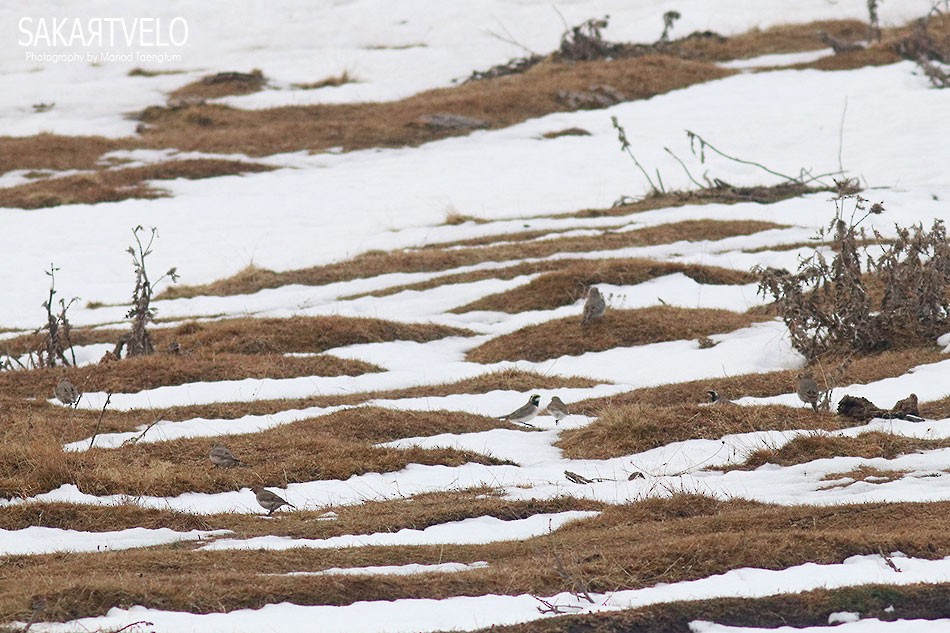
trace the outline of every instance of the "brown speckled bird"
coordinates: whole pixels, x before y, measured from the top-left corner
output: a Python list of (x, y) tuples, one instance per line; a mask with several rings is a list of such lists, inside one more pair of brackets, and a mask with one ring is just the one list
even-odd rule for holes
[(268, 516), (272, 515), (275, 511), (284, 506), (288, 506), (296, 509), (296, 507), (278, 495), (266, 489), (262, 486), (256, 486), (251, 489), (255, 493), (257, 502), (265, 509), (268, 510)]
[(810, 404), (815, 412), (818, 412), (818, 400), (821, 394), (818, 385), (813, 376), (810, 372), (806, 371), (798, 374), (797, 396), (804, 402)]
[(582, 325), (587, 325), (591, 322), (604, 316), (606, 309), (606, 303), (600, 292), (595, 286), (591, 286), (588, 291), (587, 298), (583, 310), (583, 316)]
[(75, 386), (67, 379), (63, 377), (54, 389), (54, 396), (62, 403), (68, 406), (75, 405), (79, 401), (81, 394)]
[(209, 452), (209, 459), (215, 467), (231, 468), (243, 464), (227, 447), (219, 443), (214, 443)]
[(547, 412), (555, 418), (556, 424), (560, 422), (564, 418), (571, 414), (570, 413), (565, 403), (557, 396), (553, 396), (547, 408)]

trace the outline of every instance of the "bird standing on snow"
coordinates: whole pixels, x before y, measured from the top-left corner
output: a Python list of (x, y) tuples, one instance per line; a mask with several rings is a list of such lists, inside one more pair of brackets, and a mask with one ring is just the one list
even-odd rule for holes
[(804, 402), (810, 404), (815, 412), (818, 412), (818, 400), (820, 396), (820, 391), (818, 385), (813, 376), (810, 372), (806, 371), (798, 374), (797, 396)]
[(586, 325), (595, 320), (602, 318), (606, 310), (606, 303), (600, 292), (595, 286), (591, 286), (588, 291), (587, 298), (583, 310), (583, 318), (582, 325)]
[(68, 406), (75, 405), (79, 401), (81, 394), (75, 386), (67, 379), (63, 377), (54, 389), (54, 396), (62, 403)]
[(540, 396), (536, 394), (531, 396), (526, 404), (512, 412), (499, 418), (499, 419), (521, 424), (526, 424), (531, 420), (536, 417), (539, 411), (540, 400)]
[(556, 424), (566, 417), (570, 414), (568, 409), (564, 402), (557, 396), (553, 396), (547, 408), (548, 413), (554, 417), (556, 421)]
[(265, 509), (268, 510), (268, 516), (272, 515), (275, 511), (284, 506), (288, 506), (296, 509), (296, 507), (278, 495), (260, 486), (256, 486), (251, 489), (255, 493), (257, 502)]
[(213, 466), (227, 468), (233, 467), (243, 464), (227, 447), (219, 443), (215, 443), (209, 451), (209, 458)]

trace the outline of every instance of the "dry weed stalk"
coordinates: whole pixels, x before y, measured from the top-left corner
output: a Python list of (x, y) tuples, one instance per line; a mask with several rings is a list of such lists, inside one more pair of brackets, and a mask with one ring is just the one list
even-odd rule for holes
[(609, 42), (603, 39), (601, 30), (607, 28), (609, 21), (609, 15), (599, 19), (595, 18), (589, 19), (581, 24), (566, 30), (562, 35), (559, 48), (555, 56), (560, 60), (581, 61), (587, 61), (612, 57), (621, 49), (622, 45)]
[(879, 22), (878, 9), (879, 0), (867, 0), (867, 6), (869, 17), (868, 41), (881, 41), (881, 31)]
[(136, 243), (136, 247), (130, 246), (127, 250), (133, 260), (136, 282), (133, 294), (132, 306), (126, 317), (132, 320), (132, 330), (119, 339), (113, 352), (116, 358), (121, 358), (122, 350), (125, 346), (127, 357), (152, 354), (155, 350), (147, 329), (147, 324), (154, 320), (156, 310), (150, 306), (155, 287), (168, 277), (174, 283), (178, 278), (175, 266), (154, 282), (150, 281), (146, 268), (146, 257), (152, 253), (152, 246), (157, 235), (157, 228), (152, 227), (148, 241), (144, 245), (138, 233), (145, 229), (140, 225), (133, 228), (133, 235)]
[[(836, 214), (830, 226), (834, 256), (830, 262), (820, 250), (801, 261), (797, 272), (757, 267), (753, 271), (759, 278), (759, 293), (772, 296), (790, 333), (792, 345), (810, 361), (829, 353), (870, 353), (901, 345), (930, 340), (950, 328), (950, 301), (946, 298), (950, 285), (950, 251), (943, 222), (937, 219), (928, 232), (919, 224), (908, 228), (896, 227), (898, 237), (885, 246), (885, 238), (876, 231), (873, 235), (882, 252), (875, 257), (860, 245), (867, 235), (858, 225), (870, 215), (884, 212), (880, 204), (867, 205), (868, 201), (854, 193), (843, 193), (835, 198)], [(875, 275), (886, 289), (879, 303), (873, 299), (865, 284), (867, 275)], [(854, 202), (850, 219), (843, 218), (846, 199)], [(863, 214), (856, 222), (854, 216)]]
[[(53, 312), (55, 289), (55, 272), (60, 269), (51, 264), (50, 269), (44, 273), (50, 277), (50, 286), (48, 298), (42, 305), (47, 313), (47, 323), (36, 332), (45, 332), (43, 348), (37, 351), (34, 366), (41, 367), (55, 367), (59, 361), (66, 366), (77, 364), (70, 337), (71, 326), (67, 317), (67, 309), (79, 299), (75, 297), (66, 302), (63, 298), (58, 300), (60, 309), (58, 313)], [(70, 357), (68, 360), (65, 351), (69, 349)]]

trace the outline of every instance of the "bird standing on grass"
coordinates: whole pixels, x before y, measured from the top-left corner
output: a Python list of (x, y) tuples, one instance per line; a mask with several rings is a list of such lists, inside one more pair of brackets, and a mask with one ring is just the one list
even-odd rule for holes
[(734, 404), (731, 400), (722, 397), (717, 391), (713, 390), (708, 390), (707, 392), (709, 399), (707, 404), (717, 405), (721, 405)]
[(557, 424), (564, 418), (570, 415), (568, 408), (562, 400), (557, 396), (553, 396), (547, 408), (548, 413), (554, 417)]
[(595, 286), (591, 286), (588, 291), (586, 301), (583, 310), (583, 316), (582, 325), (586, 325), (595, 320), (602, 318), (606, 310), (606, 303), (600, 292)]
[(499, 419), (521, 424), (526, 424), (536, 417), (539, 411), (540, 400), (540, 396), (536, 394), (531, 396), (526, 404), (512, 412), (499, 418)]
[(67, 379), (63, 377), (54, 389), (54, 396), (62, 403), (68, 406), (72, 406), (78, 403), (81, 396), (81, 394), (75, 386)]
[(214, 443), (209, 452), (209, 458), (214, 467), (219, 467), (228, 468), (241, 465), (242, 463), (227, 447), (219, 443)]
[(797, 396), (804, 402), (810, 404), (815, 412), (818, 413), (818, 401), (821, 394), (818, 385), (813, 376), (810, 372), (806, 371), (798, 374)]
[(268, 516), (272, 515), (275, 511), (284, 506), (288, 506), (296, 509), (296, 507), (278, 495), (266, 489), (262, 486), (256, 486), (251, 489), (255, 493), (257, 502), (265, 509), (268, 510)]

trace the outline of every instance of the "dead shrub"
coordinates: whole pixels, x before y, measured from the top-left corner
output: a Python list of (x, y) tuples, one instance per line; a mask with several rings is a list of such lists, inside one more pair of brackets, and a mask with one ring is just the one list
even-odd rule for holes
[[(801, 261), (797, 272), (758, 267), (752, 271), (759, 277), (759, 293), (773, 297), (790, 333), (792, 345), (810, 361), (828, 353), (867, 353), (928, 341), (945, 332), (950, 324), (950, 303), (946, 294), (950, 286), (950, 251), (943, 222), (937, 219), (928, 232), (919, 224), (908, 228), (897, 227), (897, 239), (887, 243), (879, 233), (873, 235), (883, 251), (874, 257), (861, 246), (867, 235), (858, 225), (869, 215), (884, 212), (880, 204), (867, 205), (867, 201), (854, 193), (836, 197), (836, 215), (829, 228), (834, 256), (830, 262), (821, 251)], [(869, 274), (885, 287), (879, 302), (867, 288)], [(851, 199), (855, 205), (850, 221), (844, 219), (844, 201)], [(863, 214), (856, 222), (853, 217)]]
[(177, 271), (174, 266), (154, 282), (150, 281), (146, 267), (146, 257), (152, 253), (152, 246), (157, 235), (157, 229), (153, 227), (148, 241), (144, 246), (138, 232), (145, 230), (140, 224), (132, 230), (136, 246), (131, 246), (126, 250), (132, 257), (136, 282), (133, 293), (132, 306), (126, 317), (132, 320), (132, 329), (118, 341), (113, 353), (116, 358), (121, 358), (124, 346), (127, 356), (149, 355), (155, 352), (147, 326), (154, 318), (156, 310), (150, 306), (155, 285), (168, 278), (174, 283), (178, 278)]
[(622, 50), (623, 45), (606, 41), (602, 37), (601, 30), (607, 28), (609, 21), (609, 15), (599, 19), (595, 18), (589, 19), (579, 25), (567, 29), (562, 35), (559, 47), (554, 56), (557, 61), (587, 61), (612, 57)]
[(950, 88), (950, 76), (940, 64), (950, 64), (950, 31), (947, 27), (950, 22), (950, 16), (935, 3), (927, 15), (915, 21), (910, 33), (896, 42), (892, 47), (900, 57), (916, 62), (935, 88)]

